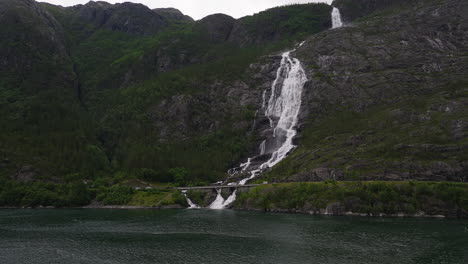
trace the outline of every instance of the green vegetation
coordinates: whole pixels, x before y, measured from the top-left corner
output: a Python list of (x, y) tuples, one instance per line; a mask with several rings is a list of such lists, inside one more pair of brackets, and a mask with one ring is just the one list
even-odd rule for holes
[[(246, 89), (261, 89), (261, 85), (252, 84), (257, 74), (248, 66), (296, 42), (330, 27), (330, 6), (323, 4), (293, 5), (275, 8), (238, 20), (238, 35), (227, 41), (213, 42), (197, 23), (173, 23), (157, 34), (143, 35), (100, 27), (74, 13), (74, 9), (40, 5), (51, 13), (51, 17), (13, 0), (0, 2), (0, 11), (7, 10), (0, 18), (0, 54), (2, 70), (0, 76), (0, 206), (81, 206), (95, 200), (105, 205), (140, 205), (153, 207), (176, 204), (185, 205), (183, 196), (169, 187), (205, 185), (227, 178), (226, 171), (250, 153), (254, 142), (258, 141), (245, 124), (252, 124), (258, 106), (237, 104), (242, 98), (228, 98), (226, 87), (237, 87), (238, 83), (247, 84)], [(391, 92), (367, 91), (361, 87), (352, 87), (376, 100), (367, 108), (365, 102), (354, 102), (354, 108), (346, 105), (346, 91), (334, 102), (310, 102), (321, 107), (309, 119), (301, 134), (299, 147), (285, 160), (258, 180), (274, 182), (321, 167), (337, 169), (344, 173), (344, 180), (362, 180), (367, 176), (384, 175), (389, 172), (413, 173), (415, 165), (422, 167), (429, 165), (460, 167), (468, 156), (468, 140), (464, 133), (455, 131), (466, 118), (465, 104), (467, 80), (462, 75), (429, 93), (422, 92), (423, 80), (441, 76), (447, 72), (412, 72), (409, 65), (407, 71), (416, 80), (408, 81), (404, 89), (394, 88), (394, 93), (403, 95), (379, 103), (377, 97), (392, 96)], [(450, 208), (466, 208), (466, 196), (460, 192), (465, 185), (443, 185), (428, 183), (325, 183), (321, 184), (296, 184), (260, 187), (241, 197), (239, 203), (248, 203), (264, 209), (279, 207), (284, 209), (301, 208), (309, 203), (321, 209), (332, 201), (345, 202), (350, 197), (358, 197), (359, 205), (350, 209), (357, 212), (411, 213), (428, 208), (425, 203), (447, 203)], [(354, 28), (348, 28), (350, 40), (381, 33), (366, 20)], [(334, 87), (333, 71), (320, 72), (317, 67), (313, 79)], [(393, 74), (384, 75), (383, 70), (399, 75), (397, 69), (378, 69), (364, 78), (372, 80), (374, 76), (393, 78)], [(366, 57), (369, 51), (365, 46), (351, 47), (351, 52)], [(202, 204), (203, 194), (191, 191), (194, 202)], [(320, 36), (333, 40), (330, 32)], [(378, 13), (379, 19), (386, 15), (386, 11)], [(307, 59), (308, 54), (299, 54), (301, 58)], [(306, 63), (317, 63), (315, 57)]]
[[(107, 29), (77, 16), (73, 9), (41, 4), (60, 24), (61, 29), (50, 27), (49, 18), (39, 16), (27, 7), (11, 9), (11, 20), (3, 21), (0, 32), (3, 37), (0, 43), (0, 54), (4, 54), (9, 64), (20, 66), (0, 73), (0, 171), (0, 176), (10, 177), (25, 165), (33, 167), (37, 173), (35, 180), (61, 182), (68, 175), (75, 175), (76, 179), (94, 180), (123, 172), (151, 182), (173, 182), (177, 185), (189, 185), (206, 184), (223, 178), (227, 169), (245, 156), (252, 140), (243, 129), (235, 128), (236, 124), (252, 120), (255, 109), (250, 106), (223, 114), (212, 116), (207, 108), (194, 109), (189, 114), (220, 124), (214, 131), (190, 131), (190, 136), (161, 140), (150, 111), (162, 101), (176, 95), (201, 96), (214, 82), (227, 85), (236, 80), (244, 80), (248, 66), (262, 56), (281, 49), (302, 37), (329, 27), (329, 5), (295, 5), (272, 9), (244, 19), (252, 39), (264, 30), (262, 39), (242, 46), (235, 42), (214, 42), (194, 23), (173, 23), (157, 34), (145, 36)], [(112, 196), (113, 191), (102, 193), (102, 201), (125, 203), (128, 199), (117, 201)], [(277, 28), (273, 28), (269, 20), (282, 21)], [(168, 131), (177, 131), (176, 125), (168, 122)], [(21, 65), (34, 65), (30, 71), (26, 71)], [(276, 30), (281, 34), (273, 38), (269, 34)], [(26, 35), (19, 40), (16, 32), (21, 32)], [(14, 17), (19, 17), (18, 23), (13, 23)], [(1, 159), (7, 159), (8, 163), (2, 164)], [(14, 54), (11, 60), (6, 54)]]
[(111, 186), (113, 187), (103, 189), (98, 195), (96, 198), (105, 205), (124, 205), (130, 202), (134, 193), (134, 189), (130, 187), (126, 186)]
[(138, 191), (136, 192), (128, 204), (130, 205), (150, 207), (169, 206), (176, 205), (187, 206), (185, 197), (179, 191), (175, 191), (167, 189), (150, 189), (152, 190)]
[[(83, 183), (75, 181), (65, 184), (33, 182), (20, 182), (8, 180), (0, 180), (0, 207), (37, 207), (41, 206), (66, 207), (78, 207), (88, 205), (91, 201), (95, 201), (103, 205), (126, 205), (152, 207), (157, 207), (169, 205), (177, 205), (186, 206), (186, 200), (179, 191), (168, 188), (159, 187), (143, 188), (137, 188), (131, 187), (123, 183), (115, 184), (112, 179), (99, 178), (94, 181)], [(73, 177), (68, 178), (73, 180)]]
[(269, 9), (252, 16), (248, 16), (241, 19), (241, 21), (246, 28), (247, 33), (251, 35), (257, 36), (258, 39), (264, 38), (267, 39), (274, 35), (277, 39), (292, 39), (297, 41), (302, 40), (308, 36), (322, 31), (331, 27), (330, 12), (331, 14), (331, 6), (324, 4), (293, 4)]
[(198, 205), (202, 206), (206, 204), (205, 199), (206, 193), (201, 191), (193, 190), (189, 190), (187, 193), (187, 195), (192, 201), (193, 202)]
[(460, 217), (468, 215), (468, 184), (464, 183), (407, 182), (341, 182), (330, 181), (318, 183), (298, 183), (266, 185), (257, 187), (246, 193), (239, 194), (235, 204), (235, 208), (244, 208), (268, 210), (282, 210), (306, 212), (323, 212), (330, 204), (338, 203), (342, 214), (348, 212), (377, 215), (382, 214), (391, 215), (400, 213), (411, 214), (416, 214), (421, 211), (431, 215), (447, 215)]
[(64, 207), (70, 207), (81, 206), (89, 204), (91, 200), (92, 194), (88, 188), (82, 183), (59, 184), (45, 183), (26, 183), (11, 181), (0, 181), (0, 206), (29, 207), (45, 206)]

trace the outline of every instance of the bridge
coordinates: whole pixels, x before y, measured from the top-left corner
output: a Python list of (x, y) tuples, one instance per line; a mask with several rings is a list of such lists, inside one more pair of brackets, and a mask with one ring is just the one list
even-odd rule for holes
[(232, 189), (245, 188), (249, 189), (254, 187), (262, 185), (263, 184), (248, 184), (244, 185), (220, 185), (206, 186), (188, 187), (180, 187), (174, 188), (181, 191), (186, 190), (203, 190), (222, 189)]

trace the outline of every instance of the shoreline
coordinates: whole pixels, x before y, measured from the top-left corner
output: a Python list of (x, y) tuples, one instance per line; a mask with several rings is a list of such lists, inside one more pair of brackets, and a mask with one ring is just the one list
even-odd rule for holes
[(0, 210), (5, 209), (10, 209), (19, 210), (23, 209), (34, 210), (41, 210), (52, 209), (56, 210), (67, 209), (102, 209), (106, 210), (110, 209), (131, 210), (158, 210), (181, 209), (189, 209), (179, 205), (156, 206), (152, 207), (144, 206), (122, 205), (105, 205), (100, 206), (96, 205), (86, 205), (88, 206), (76, 207), (59, 207), (49, 206), (43, 207), (45, 206), (33, 207), (0, 207)]
[[(343, 214), (337, 214), (322, 212), (294, 210), (287, 210), (279, 209), (267, 210), (257, 209), (235, 208), (223, 209), (221, 210), (227, 210), (247, 212), (260, 212), (267, 213), (290, 214), (296, 214), (316, 216), (323, 216), (344, 217), (348, 216), (357, 217), (388, 218), (416, 218), (439, 219), (455, 219), (468, 220), (468, 218), (454, 217), (442, 215), (429, 215), (422, 212), (415, 214), (407, 214), (403, 213), (393, 214), (389, 214), (381, 213), (377, 215), (375, 214), (371, 214), (347, 212)], [(43, 210), (52, 209), (56, 210), (69, 209), (90, 209), (113, 210), (172, 210), (176, 209), (181, 210), (209, 210), (218, 211), (220, 210), (205, 208), (194, 208), (184, 207), (177, 205), (173, 205), (158, 207), (137, 206), (127, 205), (116, 205), (98, 206), (92, 205), (94, 206), (72, 207), (62, 207), (58, 208), (54, 207), (37, 207), (33, 208), (29, 207), (0, 207), (0, 210), (5, 210), (9, 209), (14, 210)]]
[[(104, 205), (100, 206), (94, 205), (90, 205), (81, 207), (77, 207), (77, 208), (82, 209), (111, 209), (132, 210), (136, 210), (140, 209), (151, 210), (157, 210), (178, 209), (188, 209), (184, 207), (176, 204), (173, 205), (159, 206), (150, 207), (146, 206), (120, 205)], [(56, 208), (59, 209), (64, 209), (62, 208)]]
[(343, 214), (323, 213), (311, 211), (291, 210), (276, 209), (272, 210), (252, 209), (239, 208), (237, 209), (230, 209), (228, 210), (243, 211), (263, 212), (268, 213), (279, 213), (296, 214), (318, 216), (323, 216), (344, 217), (348, 216), (357, 217), (361, 217), (384, 218), (421, 218), (444, 219), (461, 219), (468, 220), (468, 218), (453, 217), (449, 216), (441, 215), (428, 215), (423, 212), (416, 214), (407, 214), (403, 213), (393, 214), (389, 214), (381, 213), (377, 215), (371, 214), (359, 213), (347, 212)]

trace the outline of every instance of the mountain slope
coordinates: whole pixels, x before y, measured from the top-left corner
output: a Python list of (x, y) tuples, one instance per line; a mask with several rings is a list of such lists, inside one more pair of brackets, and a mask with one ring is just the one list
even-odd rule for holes
[[(225, 177), (225, 171), (239, 161), (250, 145), (251, 126), (258, 101), (256, 81), (249, 76), (255, 73), (246, 70), (257, 58), (285, 46), (306, 34), (318, 32), (328, 28), (330, 7), (324, 4), (289, 6), (270, 10), (238, 21), (272, 19), (285, 21), (278, 34), (274, 34), (274, 28), (264, 28), (269, 34), (261, 34), (263, 26), (250, 23), (246, 43), (232, 37), (232, 30), (239, 22), (227, 16), (212, 16), (199, 21), (192, 21), (175, 10), (151, 10), (141, 5), (129, 3), (112, 5), (100, 1), (67, 8), (25, 0), (7, 2), (3, 9), (13, 12), (19, 12), (18, 4), (27, 6), (29, 19), (41, 19), (37, 12), (53, 21), (55, 38), (58, 52), (47, 47), (41, 48), (39, 54), (47, 57), (44, 61), (52, 62), (51, 56), (60, 54), (61, 66), (42, 65), (40, 75), (29, 75), (32, 84), (17, 84), (25, 90), (35, 86), (58, 93), (39, 98), (34, 104), (45, 108), (36, 108), (31, 120), (1, 120), (13, 128), (2, 131), (4, 139), (2, 174), (9, 177), (19, 174), (23, 167), (27, 169), (28, 179), (47, 179), (61, 182), (72, 174), (74, 179), (88, 179), (111, 176), (121, 171), (133, 177), (143, 170), (151, 170), (155, 180), (166, 177), (171, 169), (180, 168), (190, 171), (189, 181), (212, 181)], [(43, 29), (29, 26), (31, 43), (42, 41), (35, 34)], [(11, 31), (2, 43), (21, 36), (27, 29)], [(41, 137), (27, 134), (34, 122), (41, 131)], [(1, 51), (12, 55), (15, 60), (21, 58), (19, 50), (12, 52), (6, 48)], [(61, 77), (52, 86), (40, 79), (53, 80), (55, 75)], [(12, 132), (19, 138), (30, 138), (35, 142), (13, 140)], [(19, 69), (7, 76), (19, 76), (26, 72)], [(3, 86), (1, 90), (10, 93), (13, 86)], [(38, 97), (36, 92), (28, 90), (26, 96)], [(218, 25), (219, 19), (227, 21), (226, 27)], [(4, 30), (8, 30), (10, 21), (0, 26)], [(59, 141), (53, 143), (46, 137), (51, 137)], [(28, 61), (20, 62), (20, 66), (28, 65)], [(18, 149), (19, 157), (14, 154), (14, 149)], [(48, 120), (39, 119), (39, 113)], [(19, 99), (22, 108), (25, 101)], [(226, 100), (225, 94), (232, 95)]]
[(194, 22), (176, 10), (152, 10), (141, 5), (128, 3), (112, 5), (99, 1), (67, 8), (25, 0), (5, 0), (0, 3), (0, 126), (0, 205), (31, 206), (51, 204), (57, 206), (88, 204), (91, 198), (106, 204), (147, 204), (157, 202), (158, 206), (174, 203), (185, 204), (179, 192), (155, 190), (151, 193), (136, 191), (131, 187), (202, 185), (228, 179), (227, 170), (256, 155), (257, 160), (267, 159), (269, 155), (259, 155), (259, 145), (272, 130), (262, 108), (262, 94), (270, 89), (277, 76), (282, 50), (289, 50), (306, 40), (292, 55), (301, 61), (308, 77), (304, 90), (297, 136), (294, 140), (298, 147), (282, 162), (262, 175), (257, 181), (292, 182), (339, 180), (379, 180), (468, 181), (467, 109), (468, 23), (465, 15), (468, 11), (467, 2), (460, 0), (425, 0), (408, 2), (384, 0), (336, 0), (335, 5), (340, 7), (348, 26), (331, 30), (331, 6), (323, 4), (294, 5), (275, 8), (237, 20), (219, 13)]
[(33, 1), (19, 1), (5, 0), (0, 3), (0, 33), (2, 37), (0, 44), (0, 56), (2, 60), (0, 74), (0, 113), (1, 119), (0, 148), (3, 161), (0, 165), (1, 173), (15, 178), (30, 177), (27, 175), (35, 175), (40, 171), (45, 175), (52, 171), (56, 173), (63, 173), (71, 169), (76, 170), (80, 167), (80, 160), (85, 155), (81, 151), (81, 147), (85, 133), (81, 126), (83, 120), (79, 103), (78, 91), (76, 87), (76, 77), (73, 72), (73, 67), (65, 46), (65, 39), (63, 28), (56, 20)]
[(466, 71), (468, 64), (468, 21), (464, 15), (468, 12), (467, 1), (452, 0), (448, 1), (419, 1), (401, 8), (383, 9), (359, 20), (351, 26), (325, 32), (309, 38), (296, 54), (307, 67), (310, 80), (307, 84), (302, 116), (301, 136), (298, 140), (299, 148), (283, 163), (273, 170), (266, 178), (291, 181), (324, 180), (328, 179), (345, 180), (435, 180), (468, 181), (467, 98), (468, 81)]

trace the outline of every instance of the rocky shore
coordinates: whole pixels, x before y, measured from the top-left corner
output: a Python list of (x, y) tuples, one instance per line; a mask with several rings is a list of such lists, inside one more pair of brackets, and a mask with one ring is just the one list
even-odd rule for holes
[(408, 182), (322, 182), (320, 183), (289, 183), (265, 185), (259, 186), (239, 195), (233, 207), (234, 209), (273, 212), (301, 213), (306, 214), (340, 216), (418, 217), (449, 218), (468, 218), (468, 184), (464, 183)]

